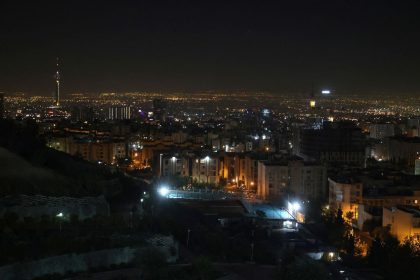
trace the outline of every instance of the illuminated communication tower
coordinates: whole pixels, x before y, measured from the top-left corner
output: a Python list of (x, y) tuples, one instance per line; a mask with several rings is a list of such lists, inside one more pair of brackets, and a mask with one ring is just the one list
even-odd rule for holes
[(55, 106), (59, 107), (60, 105), (60, 81), (59, 64), (59, 59), (57, 58), (56, 68), (56, 72), (54, 76), (56, 83), (55, 101)]
[(310, 96), (309, 104), (310, 108), (315, 108), (316, 106), (316, 102), (315, 98), (314, 87), (312, 83), (312, 88)]

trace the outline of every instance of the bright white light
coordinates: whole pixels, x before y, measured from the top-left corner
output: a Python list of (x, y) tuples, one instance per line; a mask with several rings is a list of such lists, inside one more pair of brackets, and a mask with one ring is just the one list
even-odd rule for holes
[(142, 198), (141, 197), (140, 202), (143, 202), (145, 200)]
[(287, 220), (283, 222), (283, 227), (287, 228), (291, 228), (292, 226), (292, 222), (288, 220)]
[(207, 156), (203, 159), (206, 159), (204, 160), (208, 162), (210, 160), (209, 156)]
[(322, 90), (322, 94), (323, 94), (327, 95), (331, 93), (331, 91), (329, 90)]
[(295, 212), (299, 211), (301, 207), (299, 203), (298, 202), (290, 203), (289, 201), (288, 206), (289, 212)]
[(160, 187), (158, 190), (158, 191), (161, 196), (165, 196), (169, 193), (169, 189), (166, 187)]
[(172, 161), (176, 161), (176, 157), (174, 155), (172, 158)]
[(263, 109), (262, 113), (264, 116), (268, 116), (270, 114), (270, 110), (268, 109)]
[(56, 215), (58, 217), (63, 217), (63, 213), (61, 212)]
[(266, 135), (263, 134), (262, 137), (263, 141), (264, 140), (267, 138)]

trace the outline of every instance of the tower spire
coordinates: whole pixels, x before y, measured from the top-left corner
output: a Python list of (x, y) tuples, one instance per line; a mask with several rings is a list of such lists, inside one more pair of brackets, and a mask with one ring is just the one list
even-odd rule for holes
[(309, 104), (310, 108), (315, 108), (316, 104), (315, 97), (314, 87), (314, 83), (312, 81), (312, 86), (310, 95), (310, 99)]
[(57, 107), (60, 106), (60, 81), (59, 64), (59, 59), (57, 56), (56, 63), (56, 71), (55, 75), (56, 85), (55, 100), (55, 104)]

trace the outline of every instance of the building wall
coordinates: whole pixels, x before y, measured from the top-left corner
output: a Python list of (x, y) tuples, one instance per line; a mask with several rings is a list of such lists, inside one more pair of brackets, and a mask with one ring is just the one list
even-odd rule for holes
[(332, 124), (325, 124), (321, 129), (311, 128), (304, 128), (299, 131), (299, 153), (298, 155), (306, 160), (315, 160), (328, 163), (334, 163), (349, 164), (363, 166), (365, 161), (365, 137), (360, 129), (350, 124), (345, 124), (336, 123)]
[(245, 178), (244, 182), (247, 189), (256, 189), (258, 181), (258, 160), (253, 158), (250, 156), (246, 156), (244, 160)]
[(215, 157), (209, 157), (208, 160), (205, 158), (195, 158), (192, 162), (192, 180), (201, 183), (203, 183), (218, 184), (220, 180), (219, 173), (219, 159)]
[(409, 166), (414, 166), (415, 160), (419, 158), (420, 154), (420, 138), (403, 138), (400, 137), (396, 138), (390, 138), (389, 143), (389, 156), (390, 160), (399, 163), (405, 163)]
[(162, 160), (162, 176), (181, 176), (183, 177), (192, 176), (192, 174), (190, 174), (189, 169), (190, 163), (189, 158), (183, 157), (178, 157), (173, 156), (169, 157), (164, 157)]
[(47, 144), (49, 147), (72, 155), (76, 155), (81, 156), (84, 160), (96, 162), (99, 161), (109, 164), (115, 163), (118, 158), (124, 158), (127, 154), (126, 142), (120, 142), (104, 141), (100, 140), (94, 141), (83, 140), (83, 141), (76, 140), (71, 136), (66, 136), (64, 137), (54, 137), (50, 139)]
[(419, 192), (414, 192), (414, 194), (410, 196), (403, 196), (405, 195), (397, 196), (387, 196), (367, 197), (363, 197), (363, 204), (369, 206), (391, 207), (398, 205), (406, 205), (419, 206), (420, 204), (420, 196)]
[(306, 164), (300, 160), (293, 160), (282, 164), (268, 164), (263, 161), (258, 161), (258, 180), (257, 193), (261, 198), (266, 199), (283, 196), (287, 192), (291, 192), (298, 197), (302, 199), (323, 199), (325, 195), (327, 178), (326, 177), (326, 168), (321, 165)]
[(383, 139), (387, 137), (390, 137), (395, 135), (395, 125), (393, 124), (373, 124), (369, 126), (370, 137), (372, 138), (379, 139)]
[(5, 114), (4, 101), (4, 95), (2, 94), (0, 94), (0, 119), (4, 118)]
[(282, 166), (280, 165), (267, 165), (263, 162), (259, 162), (258, 176), (259, 180), (258, 187), (258, 195), (265, 199), (280, 197), (284, 194), (289, 184), (289, 180), (288, 167), (287, 165)]
[(396, 207), (387, 208), (389, 207), (383, 207), (383, 226), (390, 226), (391, 234), (397, 237), (401, 242), (408, 237), (413, 236), (420, 236), (420, 218), (415, 216), (411, 213), (400, 209)]
[(289, 163), (289, 169), (290, 179), (289, 190), (302, 199), (314, 199), (321, 200), (325, 198), (327, 189), (327, 180), (326, 167), (322, 165), (312, 165), (314, 164), (307, 165), (302, 161), (295, 160)]
[(341, 183), (330, 178), (328, 179), (329, 185), (329, 204), (331, 208), (335, 210), (342, 209), (344, 217), (349, 212), (353, 212), (353, 218), (356, 219), (358, 218), (358, 206), (362, 200), (362, 192), (363, 188), (361, 183)]

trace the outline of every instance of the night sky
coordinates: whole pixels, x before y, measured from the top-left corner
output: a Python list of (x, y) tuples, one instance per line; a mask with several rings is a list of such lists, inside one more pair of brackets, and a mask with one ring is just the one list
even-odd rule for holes
[(420, 93), (420, 1), (332, 0), (317, 1), (289, 0), (274, 4), (261, 1), (174, 1), (168, 3), (159, 1), (113, 1), (109, 4), (92, 1), (67, 1), (54, 2), (37, 1), (0, 4), (0, 90), (8, 93), (22, 91), (34, 94), (50, 95), (54, 88), (53, 77), (56, 57), (60, 56), (62, 63), (62, 82), (65, 93), (80, 92), (154, 90), (170, 91), (221, 90), (260, 90), (278, 92), (297, 92), (307, 90), (313, 81), (318, 88), (326, 87), (333, 88), (339, 93), (407, 92)]

